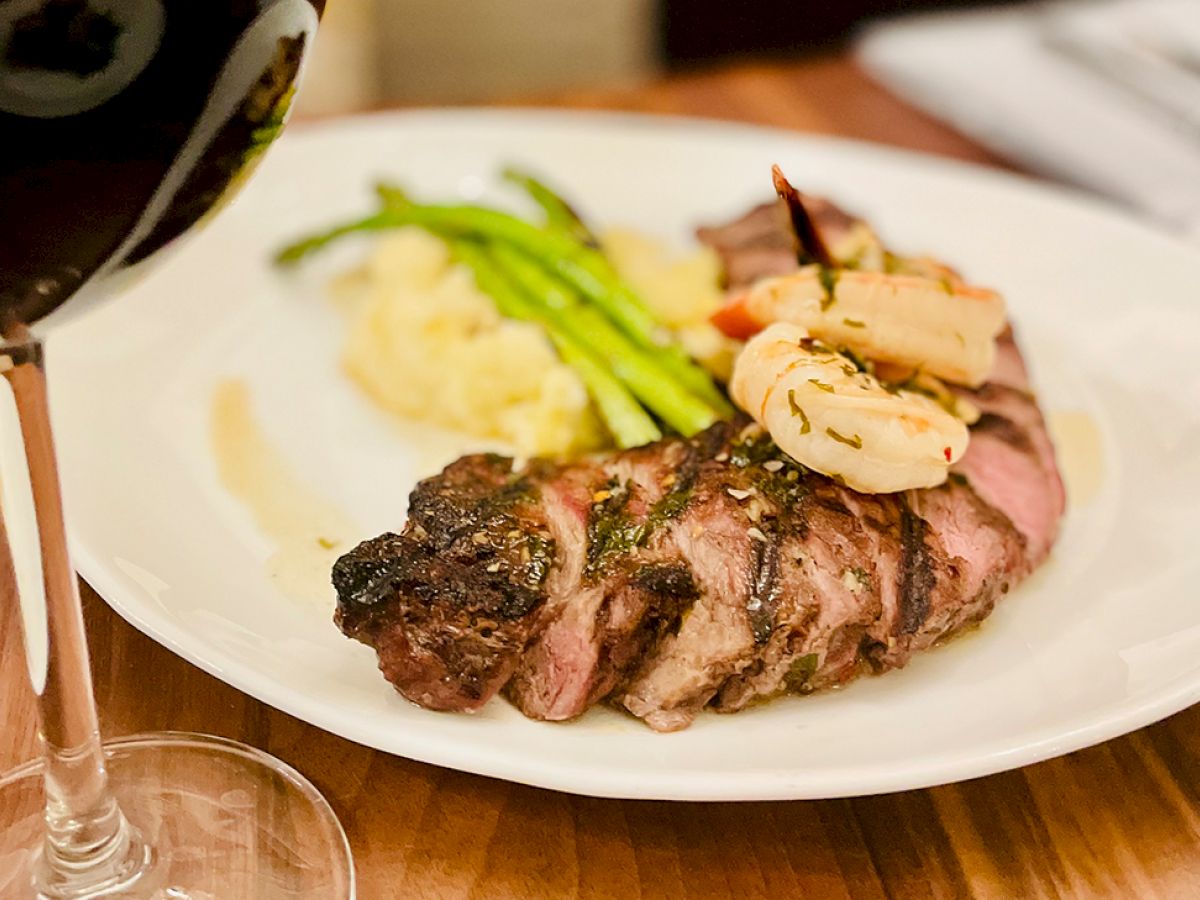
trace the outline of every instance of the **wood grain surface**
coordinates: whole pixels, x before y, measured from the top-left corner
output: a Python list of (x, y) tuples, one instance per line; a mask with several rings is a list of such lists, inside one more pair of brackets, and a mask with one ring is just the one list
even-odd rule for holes
[[(226, 735), (262, 747), (302, 770), (323, 790), (345, 823), (355, 853), (362, 898), (792, 898), (1200, 897), (1200, 707), (1126, 737), (1022, 770), (936, 789), (849, 800), (739, 804), (683, 804), (595, 800), (523, 787), (391, 757), (344, 741), (265, 706), (191, 666), (125, 624), (86, 586), (84, 598), (102, 724), (110, 736), (157, 729), (185, 729)], [(984, 150), (899, 103), (841, 58), (794, 65), (754, 65), (669, 80), (646, 88), (533, 99), (543, 105), (615, 108), (713, 116), (863, 138), (984, 163), (997, 163)], [(33, 702), (25, 682), (16, 611), (9, 599), (0, 599), (0, 770), (35, 753)]]

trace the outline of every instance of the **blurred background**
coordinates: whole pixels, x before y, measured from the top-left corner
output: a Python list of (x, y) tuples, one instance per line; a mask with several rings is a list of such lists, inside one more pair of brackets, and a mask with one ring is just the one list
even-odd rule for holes
[(631, 84), (660, 74), (755, 57), (800, 56), (830, 51), (845, 44), (864, 24), (880, 18), (923, 10), (981, 5), (967, 0), (708, 0), (331, 0), (303, 100), (305, 112), (321, 113), (396, 104), (471, 103), (499, 100), (568, 89)]
[[(926, 116), (939, 120), (1016, 168), (1098, 192), (1179, 233), (1200, 239), (1200, 0), (911, 0), (339, 0), (331, 0), (300, 103), (301, 115), (318, 116), (397, 106), (551, 101), (571, 93), (574, 104), (655, 109), (641, 100), (665, 81), (689, 86), (709, 73), (732, 73), (725, 83), (756, 84), (750, 103), (721, 105), (720, 90), (710, 90), (698, 111), (710, 116), (788, 122), (779, 105), (805, 103), (821, 107), (817, 129), (908, 145)], [(915, 139), (915, 145), (955, 156), (953, 148)], [(879, 128), (873, 115), (902, 120)], [(906, 102), (879, 102), (882, 91)], [(856, 78), (866, 87), (847, 91)]]

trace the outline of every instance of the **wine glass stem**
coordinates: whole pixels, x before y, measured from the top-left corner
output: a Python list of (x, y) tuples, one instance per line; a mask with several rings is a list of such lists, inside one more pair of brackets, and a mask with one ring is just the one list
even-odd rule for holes
[[(35, 522), (20, 521), (23, 509), (5, 509), (0, 544), (12, 586), (22, 585), (21, 567), (38, 561), (14, 539), (17, 528), (30, 536), (36, 528), (42, 590), (15, 590), (24, 608), (25, 643), (38, 710), (44, 760), (47, 832), (39, 886), (49, 896), (68, 896), (88, 886), (125, 881), (146, 855), (139, 837), (127, 823), (108, 788), (77, 582), (68, 553), (59, 478), (50, 423), (42, 344), (20, 326), (9, 330), (0, 349), (0, 364), (12, 392), (25, 453)], [(4, 472), (6, 478), (21, 478), (21, 472)]]

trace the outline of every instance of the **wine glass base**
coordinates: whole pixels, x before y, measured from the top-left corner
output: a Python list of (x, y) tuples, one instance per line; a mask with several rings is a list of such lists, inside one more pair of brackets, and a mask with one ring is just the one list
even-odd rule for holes
[[(120, 888), (54, 895), (65, 897), (124, 897), (169, 900), (222, 900), (226, 898), (344, 900), (354, 897), (354, 872), (347, 838), (329, 805), (311, 783), (286, 764), (254, 748), (219, 737), (169, 732), (141, 735), (105, 742), (110, 787), (125, 815), (149, 848), (148, 863)], [(41, 761), (34, 761), (0, 777), (0, 899), (36, 897), (33, 885), (42, 850), (44, 797)]]

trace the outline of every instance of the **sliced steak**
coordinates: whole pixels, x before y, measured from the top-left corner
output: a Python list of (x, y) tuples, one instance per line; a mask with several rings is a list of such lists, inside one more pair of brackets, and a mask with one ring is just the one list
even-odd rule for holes
[(483, 705), (508, 681), (531, 634), (545, 600), (544, 584), (556, 555), (537, 489), (541, 464), (516, 474), (509, 459), (491, 455), (466, 457), (451, 465), (437, 478), (420, 483), (411, 497), (410, 517), (403, 535), (386, 534), (364, 543), (338, 560), (332, 572), (338, 599), (335, 620), (344, 633), (376, 648), (384, 676), (411, 701), (435, 710), (473, 710)]
[(547, 601), (542, 630), (534, 637), (507, 691), (522, 713), (536, 718), (558, 720), (574, 717), (610, 692), (641, 660), (641, 649), (654, 643), (663, 629), (672, 627), (696, 593), (689, 574), (662, 539), (662, 529), (685, 482), (675, 472), (698, 450), (689, 442), (675, 440), (600, 460), (594, 467), (565, 467), (543, 487), (552, 532), (563, 553), (547, 582)]
[(758, 585), (761, 569), (771, 563), (741, 504), (752, 496), (753, 484), (746, 471), (730, 461), (736, 429), (727, 425), (714, 427), (708, 434), (685, 510), (671, 522), (665, 538), (691, 572), (698, 595), (676, 629), (669, 630), (648, 653), (635, 674), (617, 696), (617, 702), (658, 730), (674, 730), (687, 726), (727, 677), (748, 665), (756, 651), (757, 604), (767, 602)]
[[(698, 228), (696, 233), (698, 240), (714, 249), (721, 258), (727, 287), (735, 291), (747, 288), (761, 278), (790, 274), (798, 268), (800, 249), (792, 222), (792, 217), (787, 204), (778, 199), (755, 207), (742, 216), (725, 224)], [(845, 247), (848, 240), (853, 240), (862, 223), (827, 199), (807, 194), (798, 194), (806, 217), (819, 244), (829, 248)]]
[(991, 381), (977, 390), (960, 392), (981, 410), (982, 416), (971, 431), (971, 440), (966, 453), (956, 469), (985, 501), (1012, 521), (1027, 543), (1026, 563), (1029, 570), (1040, 564), (1049, 552), (1056, 538), (1066, 499), (1052, 444), (1041, 412), (1029, 388), (1025, 370), (1015, 343), (1010, 335), (999, 344), (997, 370), (1004, 374), (1005, 382)]
[(1024, 539), (1007, 518), (984, 502), (960, 477), (937, 489), (867, 497), (820, 479), (789, 518), (806, 522), (787, 543), (784, 558), (797, 560), (791, 582), (784, 585), (771, 640), (753, 665), (721, 687), (718, 710), (736, 712), (752, 702), (791, 692), (805, 693), (842, 683), (856, 676), (864, 663), (877, 670), (901, 667), (919, 650), (988, 614), (999, 596), (1025, 572)]
[(721, 258), (728, 288), (734, 290), (746, 288), (760, 278), (787, 274), (798, 269), (796, 237), (792, 231), (787, 207), (777, 200), (756, 207), (736, 220), (720, 226), (708, 226), (697, 229), (697, 239), (713, 248)]
[(1008, 517), (984, 501), (964, 479), (952, 475), (947, 483), (935, 489), (908, 492), (907, 498), (913, 513), (924, 523), (923, 534), (929, 569), (928, 605), (919, 626), (909, 620), (893, 633), (896, 641), (883, 648), (868, 648), (872, 661), (881, 669), (901, 666), (916, 652), (928, 647), (957, 630), (980, 621), (990, 613), (996, 601), (1029, 572), (1024, 539)]
[[(859, 647), (867, 630), (883, 615), (882, 586), (889, 582), (881, 573), (894, 570), (895, 554), (888, 554), (876, 526), (859, 518), (847, 503), (850, 493), (828, 480), (810, 475), (796, 479), (795, 495), (772, 511), (766, 529), (778, 552), (771, 594), (775, 599), (769, 620), (762, 625), (763, 647), (750, 666), (723, 684), (716, 706), (723, 711), (736, 711), (754, 701), (790, 691), (810, 690), (852, 678), (860, 661)], [(763, 448), (773, 445), (763, 436)], [(894, 595), (894, 580), (888, 590)]]

